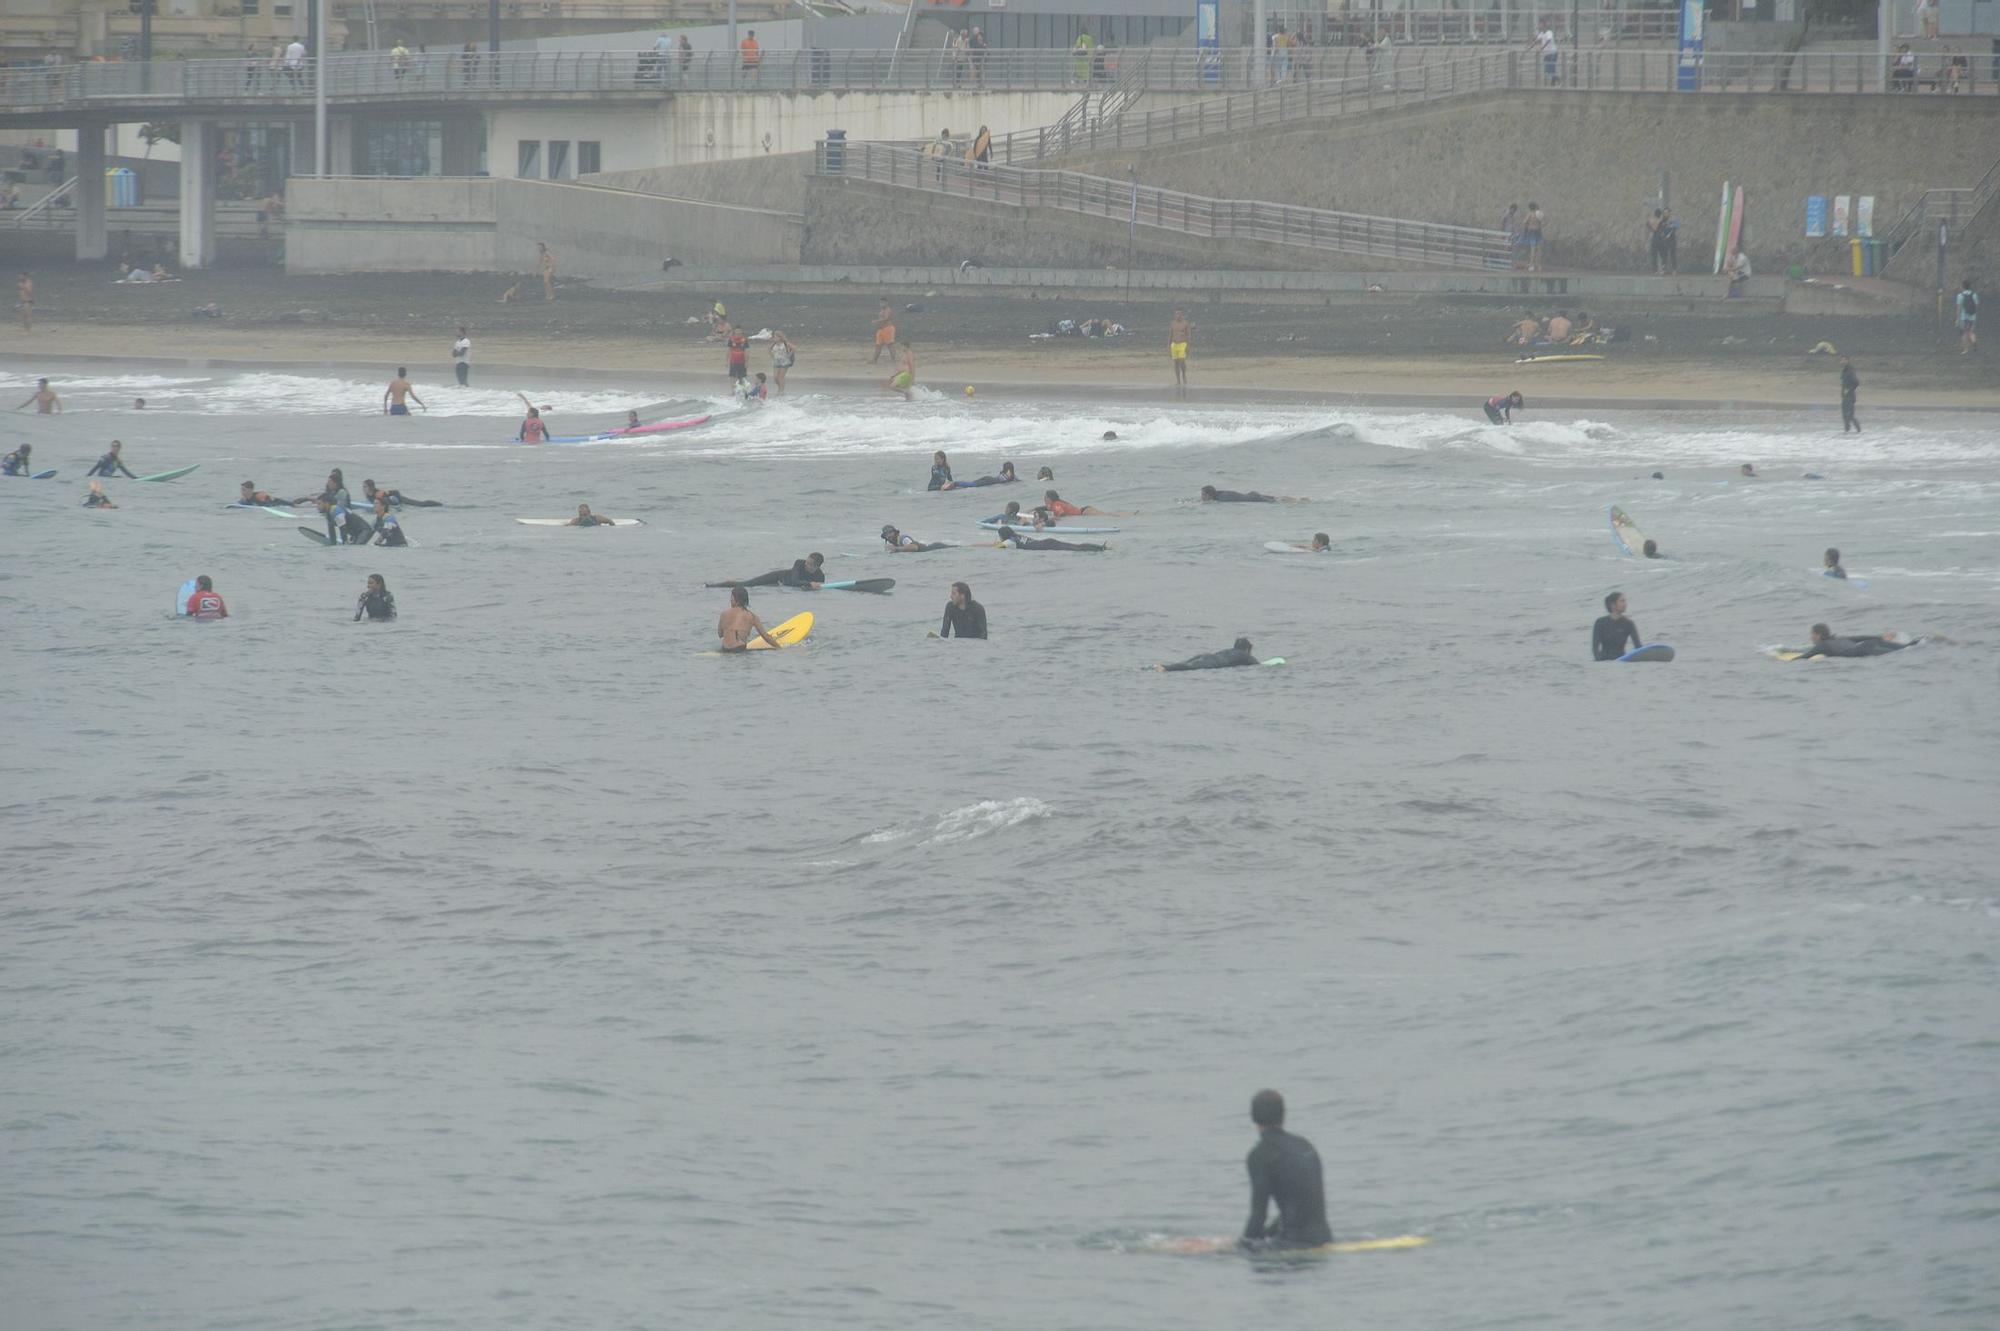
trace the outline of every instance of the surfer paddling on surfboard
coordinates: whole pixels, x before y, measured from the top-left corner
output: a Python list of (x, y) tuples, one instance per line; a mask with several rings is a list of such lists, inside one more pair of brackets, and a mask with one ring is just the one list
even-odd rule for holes
[[(1245, 1248), (1259, 1250), (1315, 1248), (1333, 1242), (1326, 1216), (1321, 1161), (1309, 1140), (1284, 1131), (1285, 1105), (1281, 1093), (1265, 1088), (1251, 1099), (1251, 1116), (1261, 1137), (1245, 1160), (1251, 1187), (1251, 1209), (1240, 1243)], [(1268, 1211), (1274, 1202), (1278, 1213), (1274, 1222), (1267, 1223)]]
[(773, 586), (784, 586), (805, 589), (819, 589), (826, 581), (823, 553), (813, 552), (803, 559), (797, 560), (787, 569), (774, 570), (746, 579), (705, 583), (706, 588)]
[[(1261, 661), (1255, 656), (1251, 641), (1240, 636), (1229, 650), (1194, 656), (1180, 662), (1156, 665), (1156, 671), (1172, 672), (1259, 665)], [(1282, 1099), (1278, 1097), (1277, 1122), (1282, 1122)], [(1261, 1092), (1260, 1097), (1267, 1094), (1276, 1097), (1276, 1092)]]
[(749, 610), (749, 591), (739, 585), (730, 590), (731, 605), (720, 615), (717, 632), (722, 642), (721, 651), (728, 653), (746, 652), (753, 633), (773, 649), (782, 645), (771, 636), (759, 618)]
[(1593, 656), (1596, 661), (1618, 660), (1625, 653), (1627, 640), (1634, 649), (1644, 646), (1635, 624), (1626, 618), (1627, 599), (1621, 592), (1614, 591), (1605, 597), (1604, 602), (1607, 614), (1598, 618), (1593, 629)]

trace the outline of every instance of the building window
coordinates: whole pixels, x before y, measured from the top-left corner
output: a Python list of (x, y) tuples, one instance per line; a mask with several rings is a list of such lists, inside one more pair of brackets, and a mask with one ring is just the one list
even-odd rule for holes
[(541, 141), (533, 140), (518, 141), (517, 156), (517, 177), (531, 179), (540, 178)]
[(552, 140), (547, 142), (548, 160), (547, 178), (551, 180), (563, 180), (570, 179), (572, 175), (570, 168), (570, 140)]
[(580, 175), (597, 173), (602, 170), (601, 159), (601, 141), (578, 141), (577, 146), (577, 171)]

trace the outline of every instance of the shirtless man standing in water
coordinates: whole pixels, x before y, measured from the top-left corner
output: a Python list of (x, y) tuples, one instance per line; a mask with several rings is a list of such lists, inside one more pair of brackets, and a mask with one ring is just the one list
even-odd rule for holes
[(748, 609), (750, 597), (747, 588), (738, 585), (730, 590), (731, 605), (721, 615), (718, 622), (718, 635), (722, 641), (722, 651), (730, 653), (747, 651), (752, 631), (771, 647), (776, 648), (781, 646), (768, 632), (758, 616)]
[(410, 413), (405, 398), (414, 400), (427, 411), (427, 407), (408, 380), (406, 367), (399, 367), (396, 375), (385, 388), (383, 399), (385, 413), (394, 416), (406, 416)]

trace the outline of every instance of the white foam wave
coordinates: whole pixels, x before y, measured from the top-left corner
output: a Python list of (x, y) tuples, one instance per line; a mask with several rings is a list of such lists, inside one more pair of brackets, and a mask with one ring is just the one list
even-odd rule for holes
[(938, 819), (930, 835), (920, 844), (931, 845), (955, 844), (980, 838), (1034, 820), (1051, 816), (1054, 810), (1044, 802), (1031, 797), (1021, 797), (1009, 800), (988, 800), (951, 810)]

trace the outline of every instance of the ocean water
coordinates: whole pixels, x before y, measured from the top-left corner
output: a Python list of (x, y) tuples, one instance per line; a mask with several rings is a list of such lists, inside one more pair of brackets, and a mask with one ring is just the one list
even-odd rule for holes
[[(2000, 432), (1989, 417), (1884, 415), (1844, 441), (1829, 414), (1529, 415), (1510, 431), (1449, 414), (803, 396), (743, 415), (682, 388), (606, 384), (546, 398), (561, 432), (722, 409), (709, 428), (641, 443), (515, 448), (510, 393), (437, 389), (426, 417), (370, 415), (380, 385), (328, 376), (78, 369), (57, 379), (72, 414), (5, 425), (55, 482), (0, 481), (0, 838), (0, 1291), (4, 1328), (1217, 1328), (1991, 1328), (2000, 1324), (1999, 822)], [(1339, 1236), (1429, 1235), (1428, 1248), (1278, 1264), (1158, 1254), (1157, 1240), (1242, 1227), (1250, 1094), (1269, 1084), (1320, 1151)], [(1128, 513), (1104, 556), (967, 548), (890, 557), (870, 537), (886, 521), (931, 539), (977, 541), (975, 521), (1039, 486), (925, 494), (932, 448), (965, 475), (1050, 464), (1064, 497)], [(267, 513), (225, 510), (239, 480), (304, 495), (334, 466), (450, 505), (406, 514), (414, 549), (326, 550)], [(892, 596), (758, 590), (753, 609), (819, 616), (804, 647), (732, 660), (705, 655), (724, 596), (699, 584), (781, 566), (817, 549), (838, 577), (896, 577)], [(1885, 659), (1782, 664), (1763, 654), (1815, 623), (1943, 638)], [(1634, 670), (1589, 662), (1589, 625), (1613, 588), (1674, 664)], [(115, 435), (140, 473), (202, 464), (174, 484), (109, 483), (118, 511), (82, 511), (82, 471)], [(1242, 635), (1286, 668), (1160, 676), (1149, 668)], [(990, 642), (927, 641), (956, 578), (988, 607)], [(175, 620), (174, 590), (208, 572), (234, 612), (220, 625)], [(1618, 503), (1675, 558), (1642, 565), (1612, 544), (1605, 506)], [(403, 611), (394, 626), (350, 622), (366, 574), (384, 573)], [(521, 526), (582, 503), (647, 525), (589, 532)], [(1311, 497), (1297, 506), (1195, 506), (1201, 483)], [(1323, 559), (1264, 552), (1318, 530), (1335, 540)], [(1816, 576), (1829, 544), (1866, 589)]]

